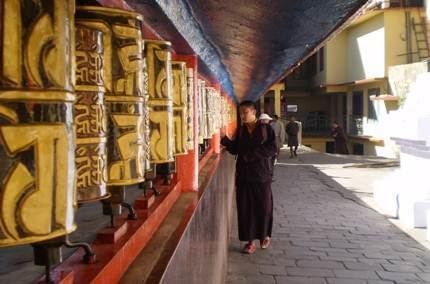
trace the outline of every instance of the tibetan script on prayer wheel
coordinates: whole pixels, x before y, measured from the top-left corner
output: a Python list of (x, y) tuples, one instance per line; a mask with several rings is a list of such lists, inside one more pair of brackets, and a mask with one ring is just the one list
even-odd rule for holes
[(157, 164), (174, 161), (173, 113), (173, 95), (171, 57), (171, 46), (170, 42), (145, 40), (145, 47), (148, 77), (149, 109), (150, 107), (150, 136), (151, 162)]
[(1, 58), (0, 73), (0, 246), (10, 246), (43, 241), (65, 235), (75, 230), (74, 213), (76, 204), (74, 182), (75, 169), (74, 160), (73, 125), (74, 79), (74, 0), (56, 1), (28, 1), (2, 0), (0, 4), (0, 54)]
[(103, 47), (104, 67), (103, 65), (106, 110), (107, 120), (107, 138), (108, 164), (107, 169), (108, 185), (128, 185), (144, 181), (145, 156), (144, 150), (145, 130), (144, 126), (145, 114), (143, 82), (143, 61), (142, 52), (143, 44), (141, 32), (142, 18), (140, 14), (111, 8), (84, 6), (78, 6), (76, 18), (81, 25), (103, 32)]
[(104, 64), (103, 47), (103, 33), (98, 30), (79, 25), (79, 21), (76, 21), (76, 101), (74, 107), (74, 119), (76, 127), (76, 176), (77, 198), (79, 203), (88, 202), (103, 199), (109, 197), (106, 187), (107, 179), (107, 150), (106, 146), (107, 136), (107, 122), (106, 111), (104, 105), (104, 77), (103, 68)]

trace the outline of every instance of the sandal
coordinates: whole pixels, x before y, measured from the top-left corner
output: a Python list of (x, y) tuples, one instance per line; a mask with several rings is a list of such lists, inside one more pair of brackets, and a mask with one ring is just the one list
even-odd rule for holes
[(244, 246), (243, 251), (243, 253), (248, 254), (253, 254), (256, 250), (256, 245), (253, 243), (248, 243)]
[(267, 249), (269, 246), (271, 241), (270, 237), (266, 237), (264, 240), (260, 240), (260, 244), (262, 249)]

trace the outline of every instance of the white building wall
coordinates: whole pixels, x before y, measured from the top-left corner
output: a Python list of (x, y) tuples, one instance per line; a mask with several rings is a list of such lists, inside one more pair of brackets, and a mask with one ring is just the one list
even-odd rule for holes
[[(397, 217), (405, 224), (411, 227), (426, 227), (428, 222), (427, 217), (430, 210), (430, 184), (428, 176), (428, 169), (430, 169), (430, 96), (427, 95), (430, 88), (430, 73), (423, 73), (416, 76), (416, 81), (412, 83), (403, 106), (394, 114), (389, 114), (389, 120), (385, 125), (392, 137), (400, 138), (402, 140), (397, 140), (401, 147), (401, 155), (400, 153), (401, 166), (399, 170), (394, 174), (375, 184), (375, 198), (387, 214)], [(407, 69), (408, 65), (403, 68)]]
[(384, 77), (385, 73), (385, 37), (384, 16), (381, 14), (355, 27), (348, 30), (348, 54), (347, 81), (354, 81), (373, 78)]

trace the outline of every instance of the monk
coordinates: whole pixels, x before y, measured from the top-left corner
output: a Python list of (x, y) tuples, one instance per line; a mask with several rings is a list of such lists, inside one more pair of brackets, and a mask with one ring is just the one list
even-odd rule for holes
[(331, 135), (334, 138), (335, 142), (335, 153), (338, 154), (349, 154), (349, 152), (347, 146), (347, 137), (344, 131), (335, 120), (332, 124)]
[(291, 115), (289, 118), (289, 122), (286, 127), (286, 132), (288, 136), (288, 146), (290, 149), (290, 158), (297, 157), (298, 141), (299, 125), (296, 121), (295, 115)]
[(244, 101), (239, 106), (239, 111), (242, 124), (239, 126), (234, 138), (230, 138), (221, 133), (222, 138), (221, 143), (232, 154), (237, 156), (236, 165), (236, 199), (237, 207), (239, 239), (247, 243), (243, 249), (244, 253), (250, 254), (254, 253), (256, 249), (255, 240), (259, 240), (262, 249), (269, 247), (272, 232), (273, 216), (273, 202), (271, 186), (272, 178), (272, 166), (271, 158), (275, 155), (277, 150), (274, 131), (269, 124), (264, 124), (259, 122), (256, 117), (256, 108), (254, 102), (250, 101)]

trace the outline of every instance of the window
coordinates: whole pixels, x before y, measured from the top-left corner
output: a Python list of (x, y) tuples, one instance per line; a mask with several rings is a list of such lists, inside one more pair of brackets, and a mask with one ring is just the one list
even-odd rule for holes
[(355, 116), (362, 117), (363, 115), (363, 92), (361, 91), (355, 91), (354, 90), (352, 100), (353, 98), (352, 105), (352, 114)]
[(322, 47), (319, 51), (319, 71), (323, 71), (324, 69), (324, 47)]
[(353, 154), (356, 155), (364, 155), (364, 145), (360, 143), (353, 143)]
[(380, 88), (371, 88), (373, 89), (368, 89), (368, 116), (367, 114), (368, 119), (375, 120), (377, 120), (377, 115), (375, 107), (375, 102), (370, 99), (372, 95), (373, 96), (377, 96), (376, 97), (380, 95)]
[(298, 80), (307, 80), (308, 78), (308, 66), (305, 62), (304, 64), (302, 64), (294, 70), (293, 75), (293, 79)]
[(287, 105), (287, 112), (298, 112), (298, 105)]
[(316, 75), (317, 73), (317, 53), (314, 53), (309, 59), (309, 66), (310, 76), (312, 77)]

